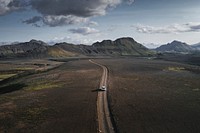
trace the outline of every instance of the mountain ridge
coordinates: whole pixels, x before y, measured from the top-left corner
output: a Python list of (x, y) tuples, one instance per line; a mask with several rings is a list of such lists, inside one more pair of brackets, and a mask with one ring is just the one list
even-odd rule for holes
[(170, 43), (163, 45), (162, 45), (154, 50), (158, 51), (156, 52), (162, 52), (177, 53), (190, 53), (196, 50), (196, 49), (189, 45), (189, 44), (179, 41), (175, 40)]
[(64, 57), (85, 56), (97, 56), (101, 55), (105, 56), (123, 56), (127, 55), (136, 56), (149, 56), (155, 53), (153, 53), (153, 52), (141, 44), (137, 42), (132, 38), (128, 37), (122, 37), (124, 38), (119, 38), (114, 41), (110, 40), (104, 40), (101, 42), (96, 42), (91, 45), (85, 45), (81, 44), (77, 45), (69, 43), (64, 42), (62, 43), (57, 43), (51, 46), (44, 42), (39, 40), (35, 40), (33, 39), (28, 42), (25, 42), (12, 45), (8, 45), (0, 46), (0, 58), (27, 58), (25, 57), (32, 58), (44, 58), (55, 57), (55, 58), (60, 57)]
[(192, 47), (198, 50), (200, 50), (200, 43), (196, 43), (198, 44), (193, 44)]

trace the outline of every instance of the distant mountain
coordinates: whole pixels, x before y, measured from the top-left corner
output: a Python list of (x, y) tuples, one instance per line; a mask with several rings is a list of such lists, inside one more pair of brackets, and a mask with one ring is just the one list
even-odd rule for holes
[(130, 38), (120, 38), (114, 41), (109, 40), (105, 40), (101, 42), (97, 42), (89, 46), (90, 45), (81, 45), (83, 44), (77, 45), (66, 43), (58, 43), (52, 46), (49, 45), (41, 41), (33, 40), (32, 40), (28, 42), (20, 43), (12, 45), (8, 45), (0, 46), (0, 58), (19, 58), (23, 57), (34, 58), (41, 58), (58, 57), (62, 57), (83, 56), (92, 56), (90, 55), (97, 56), (99, 55), (116, 56), (130, 55), (137, 56), (146, 56), (151, 55), (154, 53), (153, 52), (145, 47), (141, 44), (137, 43), (134, 39)]
[(163, 45), (155, 49), (157, 51), (162, 52), (166, 52), (181, 53), (190, 53), (194, 51), (196, 51), (194, 50), (196, 49), (191, 46), (185, 43), (178, 41), (174, 41), (165, 45)]
[(45, 43), (41, 41), (32, 40), (29, 42), (20, 43), (16, 44), (0, 46), (0, 57), (12, 57), (10, 58), (15, 57), (34, 57), (32, 58), (42, 57), (45, 52), (46, 51), (48, 47)]
[(200, 50), (200, 43), (199, 43), (192, 45), (192, 47), (198, 50)]
[(42, 41), (34, 40), (30, 40), (32, 41), (26, 42), (15, 44), (0, 46), (0, 58), (39, 58), (56, 57), (65, 57), (72, 56), (75, 54), (66, 51), (56, 46), (51, 46)]
[(59, 43), (55, 45), (67, 51), (71, 52), (75, 54), (87, 55), (101, 55), (120, 56), (128, 55), (139, 56), (145, 56), (153, 54), (153, 52), (148, 49), (141, 44), (137, 43), (133, 38), (128, 38), (120, 38), (114, 41), (110, 40), (104, 40), (101, 42), (97, 42), (91, 45), (92, 46), (84, 45), (76, 45), (65, 43)]
[(0, 42), (0, 46), (4, 45), (8, 45), (12, 43), (8, 42)]
[(97, 42), (92, 45), (96, 50), (98, 52), (108, 55), (127, 55), (142, 56), (146, 56), (152, 54), (152, 51), (151, 51), (145, 47), (141, 44), (137, 42), (132, 38), (126, 37), (128, 38), (120, 38), (114, 41), (109, 40), (105, 40), (101, 42)]

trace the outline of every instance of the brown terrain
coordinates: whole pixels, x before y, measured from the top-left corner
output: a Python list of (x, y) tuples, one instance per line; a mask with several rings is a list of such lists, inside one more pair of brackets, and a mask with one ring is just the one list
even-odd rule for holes
[(193, 66), (170, 62), (157, 60), (152, 60), (139, 58), (137, 59), (120, 59), (100, 60), (96, 61), (110, 68), (109, 69), (109, 100), (112, 114), (114, 118), (118, 133), (128, 133), (132, 132), (139, 133), (196, 133), (200, 132), (200, 77), (199, 72), (200, 68), (197, 66)]
[(1, 79), (0, 84), (0, 132), (22, 132), (26, 133), (31, 132), (51, 132), (86, 133), (90, 133), (99, 132), (97, 104), (98, 95), (103, 94), (103, 92), (98, 92), (99, 85), (104, 82), (107, 83), (108, 104), (111, 115), (111, 120), (116, 132), (125, 133), (135, 132), (138, 133), (196, 133), (200, 132), (200, 67), (191, 65), (167, 61), (158, 60), (150, 58), (124, 58), (118, 59), (112, 58), (108, 59), (93, 59), (93, 61), (107, 67), (109, 71), (108, 74), (108, 81), (101, 80), (103, 69), (86, 59), (82, 60), (67, 61), (63, 63), (59, 62), (39, 60), (14, 61), (1, 61), (0, 70)]
[[(102, 72), (102, 69), (86, 60), (82, 61), (77, 61), (69, 62), (65, 63), (58, 67), (50, 70), (36, 73), (37, 74), (26, 75), (10, 81), (0, 88), (1, 92), (0, 97), (0, 132), (22, 132), (26, 133), (31, 132), (61, 132), (76, 133), (80, 132), (85, 133), (90, 133), (97, 132), (97, 128), (96, 103), (97, 93), (96, 89), (98, 88)], [(13, 88), (12, 92), (8, 93), (2, 90), (8, 89)], [(21, 90), (13, 91), (17, 88)], [(16, 65), (19, 67), (17, 63), (12, 65)], [(10, 65), (9, 63), (6, 65)]]

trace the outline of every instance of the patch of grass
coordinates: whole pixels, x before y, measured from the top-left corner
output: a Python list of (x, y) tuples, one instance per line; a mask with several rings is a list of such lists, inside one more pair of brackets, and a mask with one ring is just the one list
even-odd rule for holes
[(12, 83), (23, 77), (23, 78), (27, 76), (35, 74), (36, 72), (32, 70), (33, 71), (26, 71), (22, 73), (17, 74), (11, 77), (5, 79), (1, 81), (0, 80), (0, 85), (4, 85)]
[(194, 90), (192, 91), (199, 92), (200, 90), (199, 88), (195, 88), (196, 89), (192, 89)]
[(28, 87), (27, 90), (34, 90), (34, 91), (46, 89), (57, 88), (61, 87), (64, 85), (60, 83), (41, 83), (39, 84), (33, 84)]
[(5, 79), (16, 75), (17, 74), (0, 74), (0, 79)]
[(183, 67), (168, 67), (167, 70), (170, 71), (176, 71), (177, 72), (185, 70), (185, 68)]
[(27, 67), (23, 67), (21, 68), (15, 68), (16, 71), (23, 71), (34, 70), (34, 68)]

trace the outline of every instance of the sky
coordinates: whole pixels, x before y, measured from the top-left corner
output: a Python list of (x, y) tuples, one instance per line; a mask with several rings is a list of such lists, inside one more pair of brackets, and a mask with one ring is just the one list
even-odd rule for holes
[(168, 43), (177, 40), (190, 44), (194, 44), (200, 42), (200, 0), (72, 0), (0, 0), (0, 42), (25, 42), (32, 39), (41, 40), (51, 44), (59, 42), (65, 42), (79, 44), (86, 44), (90, 45), (94, 42), (109, 39), (114, 40), (121, 37), (132, 37), (137, 41), (150, 47), (155, 47), (159, 45)]

